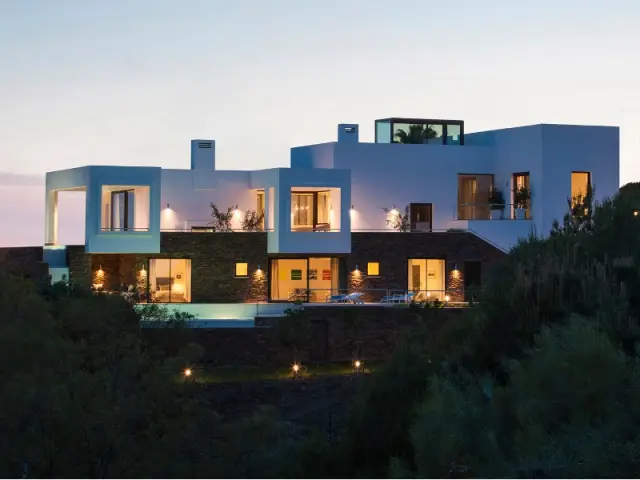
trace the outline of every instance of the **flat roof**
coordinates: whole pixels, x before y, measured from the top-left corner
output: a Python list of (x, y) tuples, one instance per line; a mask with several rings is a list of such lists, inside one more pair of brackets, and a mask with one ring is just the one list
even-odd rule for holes
[(449, 120), (443, 119), (421, 118), (415, 118), (393, 117), (387, 118), (374, 120), (377, 122), (407, 123), (414, 124), (423, 124), (427, 123), (440, 124), (454, 124), (463, 125), (465, 121), (461, 120)]

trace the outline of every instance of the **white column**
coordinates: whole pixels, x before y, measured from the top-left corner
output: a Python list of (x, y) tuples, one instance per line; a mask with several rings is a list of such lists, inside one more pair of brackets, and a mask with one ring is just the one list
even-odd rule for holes
[(54, 190), (47, 190), (45, 202), (45, 245), (53, 245), (57, 244), (58, 230), (58, 192)]

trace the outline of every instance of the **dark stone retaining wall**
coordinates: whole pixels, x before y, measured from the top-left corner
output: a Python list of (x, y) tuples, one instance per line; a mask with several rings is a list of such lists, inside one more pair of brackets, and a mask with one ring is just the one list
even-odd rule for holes
[(48, 278), (48, 265), (43, 262), (43, 247), (6, 247), (0, 249), (0, 271), (4, 271), (16, 275), (21, 275), (27, 278), (40, 279)]
[[(366, 306), (362, 307), (347, 306), (305, 307), (310, 323), (310, 341), (307, 347), (298, 352), (299, 361), (326, 362), (353, 361), (354, 348), (347, 327), (348, 315), (359, 314), (362, 326), (360, 333), (362, 358), (366, 361), (382, 360), (388, 357), (398, 343), (403, 331), (409, 327), (415, 327), (417, 322), (425, 322), (435, 332), (446, 322), (463, 320), (462, 314), (466, 309), (450, 308), (432, 310), (430, 320), (420, 319), (415, 312), (407, 308)], [(178, 341), (171, 341), (178, 337), (169, 329), (144, 329), (143, 333), (149, 340), (171, 346), (170, 355), (190, 342), (196, 342), (205, 349), (204, 362), (217, 365), (289, 365), (293, 359), (293, 350), (281, 344), (278, 327), (279, 318), (257, 318), (255, 328), (236, 328), (192, 329)]]

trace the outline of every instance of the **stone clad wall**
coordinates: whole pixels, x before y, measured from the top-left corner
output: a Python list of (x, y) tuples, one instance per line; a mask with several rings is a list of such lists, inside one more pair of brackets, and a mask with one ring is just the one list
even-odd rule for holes
[[(352, 252), (346, 260), (350, 286), (354, 289), (389, 289), (406, 290), (408, 286), (408, 260), (414, 258), (444, 259), (446, 267), (446, 289), (453, 301), (464, 301), (464, 261), (479, 261), (482, 265), (482, 279), (485, 280), (492, 263), (505, 257), (505, 253), (471, 233), (463, 232), (426, 232), (422, 233), (378, 232), (352, 232)], [(376, 277), (367, 277), (366, 272), (367, 262), (379, 262), (380, 275)], [(453, 275), (453, 269), (457, 265), (459, 273)], [(358, 265), (359, 274), (353, 273)], [(373, 291), (368, 296), (374, 295)]]
[[(67, 246), (67, 258), (71, 281), (88, 289), (96, 282), (96, 272), (102, 267), (105, 289), (113, 290), (139, 282), (139, 273), (143, 266), (149, 272), (149, 258), (191, 258), (191, 297), (193, 303), (232, 303), (265, 299), (267, 294), (268, 263), (267, 234), (262, 232), (199, 233), (184, 232), (161, 232), (161, 253), (153, 255), (117, 254), (86, 254), (83, 246)], [(406, 290), (408, 286), (408, 260), (412, 258), (441, 258), (446, 260), (447, 290), (453, 301), (464, 301), (464, 261), (481, 261), (483, 280), (492, 263), (504, 257), (504, 253), (471, 233), (445, 232), (440, 233), (356, 232), (352, 234), (352, 253), (342, 259), (347, 271), (341, 273), (352, 290), (385, 289)], [(42, 270), (42, 247), (0, 249), (0, 264), (25, 272), (29, 269)], [(240, 278), (235, 276), (235, 262), (248, 262), (249, 277)], [(379, 262), (381, 275), (372, 278), (366, 275), (367, 262)], [(370, 291), (365, 297), (365, 301), (378, 301), (382, 293), (375, 295)], [(357, 264), (361, 273), (357, 277), (353, 274)], [(458, 267), (458, 274), (453, 275), (454, 264)], [(256, 272), (260, 265), (261, 273)]]
[[(268, 266), (266, 232), (201, 233), (161, 232), (161, 253), (150, 255), (118, 254), (86, 254), (83, 247), (68, 247), (68, 258), (71, 280), (88, 288), (96, 281), (96, 272), (101, 268), (104, 273), (104, 288), (112, 290), (119, 289), (121, 285), (136, 285), (139, 280), (139, 272), (143, 266), (149, 272), (149, 258), (182, 258), (191, 259), (191, 293), (192, 303), (233, 303), (254, 300), (264, 300), (266, 293), (266, 274)], [(248, 262), (249, 277), (235, 277), (235, 262)], [(262, 271), (259, 275), (256, 271), (259, 265)]]
[(28, 278), (41, 279), (47, 278), (48, 274), (48, 265), (43, 262), (43, 247), (6, 247), (0, 249), (0, 271), (10, 272), (12, 274), (21, 275)]
[[(365, 361), (380, 361), (388, 357), (395, 348), (404, 330), (421, 322), (434, 334), (448, 321), (463, 321), (465, 309), (434, 309), (426, 322), (410, 309), (379, 306), (334, 306), (326, 307), (304, 307), (310, 323), (309, 343), (298, 352), (298, 360), (305, 362), (349, 362), (353, 360), (354, 346), (353, 337), (348, 326), (353, 319), (348, 317), (356, 311), (362, 326), (357, 332), (361, 342), (361, 359)], [(289, 365), (293, 359), (293, 349), (282, 345), (278, 326), (279, 318), (257, 318), (256, 328), (230, 328), (192, 329), (178, 341), (173, 344), (173, 354), (190, 342), (201, 344), (205, 351), (203, 362), (218, 365)], [(150, 329), (143, 329), (143, 335), (152, 342), (160, 342), (165, 346), (178, 337), (169, 329)]]

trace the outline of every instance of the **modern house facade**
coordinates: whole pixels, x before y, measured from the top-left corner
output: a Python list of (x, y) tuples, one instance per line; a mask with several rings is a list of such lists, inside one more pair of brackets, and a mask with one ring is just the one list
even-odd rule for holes
[[(391, 118), (375, 121), (375, 143), (359, 142), (359, 125), (339, 124), (337, 141), (292, 148), (290, 167), (253, 171), (216, 169), (215, 140), (192, 140), (190, 169), (147, 167), (91, 166), (47, 173), (46, 182), (46, 231), (43, 258), (55, 280), (66, 274), (75, 282), (108, 290), (133, 284), (144, 300), (166, 303), (207, 303), (252, 301), (256, 300), (322, 302), (341, 292), (363, 291), (366, 301), (377, 301), (393, 292), (414, 293), (414, 297), (459, 301), (467, 299), (471, 286), (479, 287), (488, 267), (526, 235), (546, 235), (555, 219), (561, 220), (568, 208), (566, 200), (584, 195), (594, 186), (595, 200), (613, 195), (619, 189), (619, 133), (617, 127), (538, 125), (466, 134), (463, 121)], [(85, 245), (79, 246), (57, 245), (57, 208), (59, 191), (80, 190), (86, 191)]]

